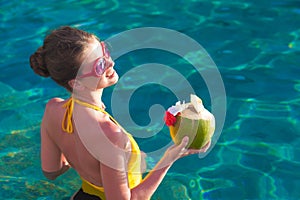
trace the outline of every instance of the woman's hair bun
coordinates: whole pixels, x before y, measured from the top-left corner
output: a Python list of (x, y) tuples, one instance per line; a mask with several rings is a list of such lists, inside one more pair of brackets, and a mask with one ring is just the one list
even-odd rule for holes
[(50, 74), (44, 61), (43, 51), (43, 47), (39, 47), (36, 52), (30, 56), (30, 63), (31, 67), (34, 71), (37, 74), (44, 77), (49, 77), (50, 75)]

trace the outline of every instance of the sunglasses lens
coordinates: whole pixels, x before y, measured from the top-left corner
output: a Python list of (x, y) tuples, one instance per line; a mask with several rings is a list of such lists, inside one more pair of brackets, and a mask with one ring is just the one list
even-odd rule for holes
[(100, 76), (104, 73), (106, 64), (106, 60), (104, 58), (100, 58), (97, 63), (95, 67), (95, 71), (98, 76)]

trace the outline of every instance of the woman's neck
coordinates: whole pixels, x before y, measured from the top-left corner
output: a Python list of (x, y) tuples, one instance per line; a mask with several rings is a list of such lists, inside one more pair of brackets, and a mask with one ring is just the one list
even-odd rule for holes
[(104, 105), (101, 99), (102, 97), (103, 89), (99, 89), (97, 90), (92, 91), (88, 90), (84, 90), (79, 92), (73, 92), (72, 95), (73, 98), (80, 100), (93, 105), (97, 106), (101, 108), (105, 106)]

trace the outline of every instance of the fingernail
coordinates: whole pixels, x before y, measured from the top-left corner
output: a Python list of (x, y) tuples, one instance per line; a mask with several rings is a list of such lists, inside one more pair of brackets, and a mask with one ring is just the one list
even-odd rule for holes
[(186, 136), (183, 138), (183, 143), (186, 143), (184, 144), (188, 143), (189, 138)]

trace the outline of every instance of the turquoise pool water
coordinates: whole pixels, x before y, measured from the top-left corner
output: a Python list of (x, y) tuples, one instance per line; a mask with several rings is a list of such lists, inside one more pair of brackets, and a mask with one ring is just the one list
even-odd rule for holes
[[(141, 27), (162, 27), (178, 31), (194, 39), (205, 48), (217, 65), (225, 85), (227, 104), (226, 120), (220, 138), (210, 153), (204, 159), (193, 156), (180, 160), (173, 166), (152, 199), (193, 199), (300, 199), (300, 193), (300, 82), (300, 5), (298, 1), (275, 0), (215, 1), (204, 0), (198, 1), (152, 1), (144, 3), (137, 1), (99, 1), (87, 0), (79, 2), (73, 1), (0, 1), (0, 36), (1, 40), (0, 75), (0, 199), (68, 199), (81, 185), (76, 173), (72, 170), (55, 181), (47, 181), (41, 174), (39, 152), (39, 125), (47, 99), (57, 96), (65, 98), (69, 95), (49, 79), (44, 79), (35, 75), (30, 68), (28, 61), (30, 54), (40, 46), (45, 35), (49, 30), (62, 25), (72, 25), (95, 33), (100, 37), (105, 39), (124, 31)], [(125, 55), (116, 60), (116, 67), (121, 77), (134, 66), (154, 62), (171, 66), (178, 72), (183, 74), (209, 109), (211, 100), (205, 84), (201, 78), (187, 63), (174, 55), (153, 49), (143, 49)], [(129, 107), (132, 118), (139, 126), (128, 129), (150, 132), (141, 128), (149, 123), (149, 108), (154, 104), (159, 104), (167, 108), (177, 100), (170, 90), (155, 84), (148, 84), (137, 89), (131, 98)], [(165, 126), (156, 136), (146, 139), (138, 139), (141, 148), (147, 152), (169, 140), (168, 131)], [(104, 100), (111, 111), (110, 100), (114, 88), (110, 88), (105, 91)], [(173, 78), (171, 74), (159, 74), (160, 77)], [(129, 84), (123, 90), (130, 89)]]

